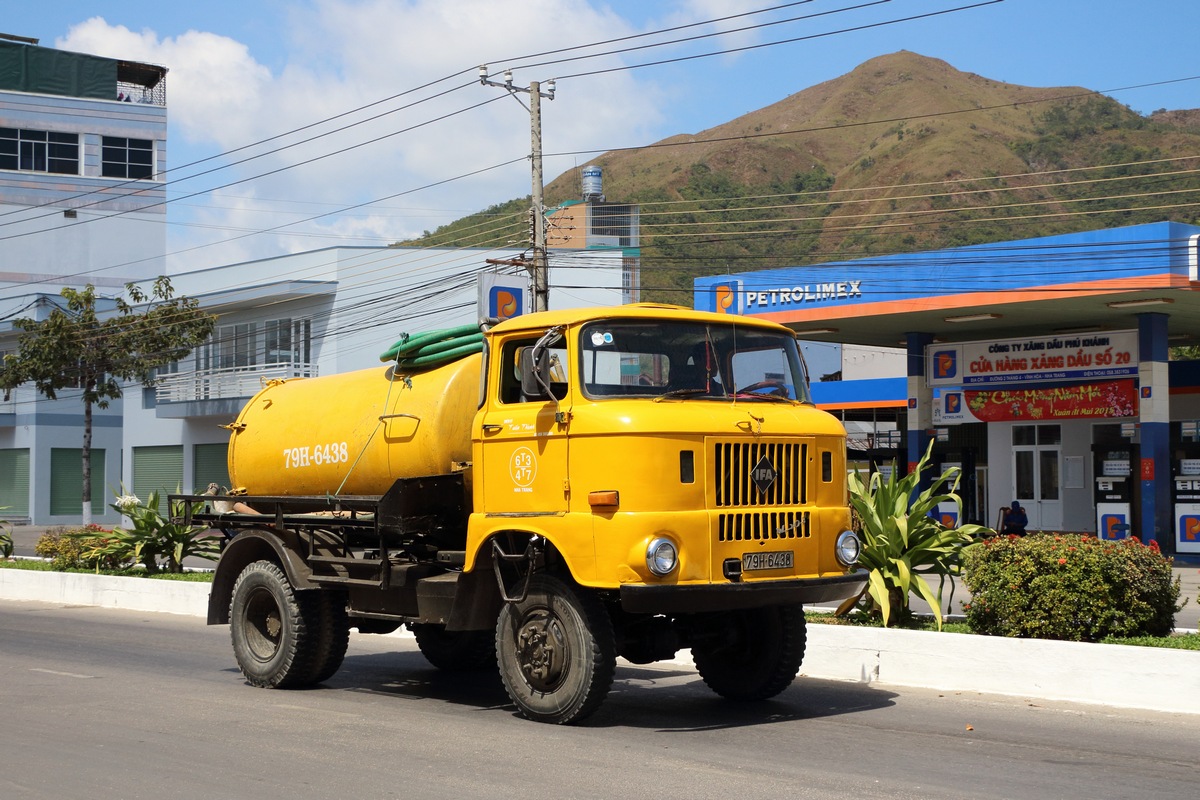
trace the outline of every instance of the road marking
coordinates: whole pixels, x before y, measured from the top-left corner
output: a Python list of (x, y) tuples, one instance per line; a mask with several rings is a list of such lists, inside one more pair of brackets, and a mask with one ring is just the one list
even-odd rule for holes
[(98, 676), (72, 673), (46, 669), (38, 668), (30, 668), (30, 671), (60, 676), (84, 679), (91, 679)]

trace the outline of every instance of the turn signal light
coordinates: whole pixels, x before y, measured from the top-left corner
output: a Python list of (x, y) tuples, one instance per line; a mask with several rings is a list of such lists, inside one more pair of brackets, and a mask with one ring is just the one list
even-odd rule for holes
[(601, 507), (615, 507), (619, 506), (619, 491), (611, 490), (613, 491), (593, 491), (588, 494), (588, 501), (590, 506), (594, 508)]

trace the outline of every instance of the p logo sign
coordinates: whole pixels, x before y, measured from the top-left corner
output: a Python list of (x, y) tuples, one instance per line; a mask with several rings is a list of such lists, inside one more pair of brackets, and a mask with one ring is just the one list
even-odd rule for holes
[(1180, 541), (1185, 542), (1200, 542), (1200, 516), (1194, 515), (1182, 515), (1179, 521)]
[(509, 319), (522, 314), (524, 293), (517, 287), (493, 286), (489, 291), (489, 316), (502, 320)]
[(1125, 538), (1128, 533), (1128, 526), (1125, 514), (1103, 514), (1100, 519), (1100, 538), (1107, 540), (1119, 540)]
[(738, 297), (740, 290), (740, 282), (735, 282), (719, 285), (714, 288), (714, 312), (725, 314), (738, 314), (741, 310), (738, 306)]
[(952, 379), (956, 377), (957, 371), (957, 351), (949, 350), (937, 351), (933, 354), (933, 361), (934, 377), (938, 379)]

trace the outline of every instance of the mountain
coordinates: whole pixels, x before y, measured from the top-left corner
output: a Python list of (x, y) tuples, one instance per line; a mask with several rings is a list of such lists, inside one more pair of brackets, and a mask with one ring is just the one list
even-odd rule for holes
[[(1107, 97), (1079, 87), (1030, 88), (958, 71), (945, 62), (907, 51), (874, 58), (846, 75), (799, 92), (779, 102), (706, 131), (674, 136), (639, 150), (610, 152), (589, 162), (604, 169), (604, 191), (609, 201), (641, 203), (643, 299), (691, 304), (692, 279), (696, 276), (1022, 238), (1167, 219), (1200, 223), (1200, 110), (1158, 111), (1146, 118)], [(482, 242), (496, 226), (524, 219), (528, 198), (517, 199), (448, 225), (419, 240), (421, 244)], [(573, 169), (546, 186), (547, 206), (579, 197), (580, 175)]]

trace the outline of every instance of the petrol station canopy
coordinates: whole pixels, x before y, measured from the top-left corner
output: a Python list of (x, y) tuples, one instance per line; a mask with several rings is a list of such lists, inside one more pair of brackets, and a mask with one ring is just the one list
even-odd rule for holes
[(1139, 313), (1160, 312), (1168, 316), (1167, 330), (1172, 346), (1200, 343), (1200, 269), (1197, 252), (1200, 227), (1171, 222), (1148, 224), (926, 252), (899, 254), (696, 279), (694, 288), (696, 309), (767, 318), (792, 327), (800, 339), (896, 348), (906, 346), (908, 333), (923, 332), (945, 342), (1100, 331), (1137, 329)]

